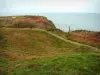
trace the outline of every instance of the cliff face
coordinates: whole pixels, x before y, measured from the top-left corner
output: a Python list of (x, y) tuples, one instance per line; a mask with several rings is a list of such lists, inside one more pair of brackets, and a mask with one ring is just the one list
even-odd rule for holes
[(34, 28), (38, 28), (49, 29), (56, 28), (54, 25), (52, 21), (48, 20), (46, 17), (42, 16), (10, 16), (8, 17), (0, 17), (0, 24), (6, 27), (10, 27), (21, 28), (25, 28), (29, 27)]

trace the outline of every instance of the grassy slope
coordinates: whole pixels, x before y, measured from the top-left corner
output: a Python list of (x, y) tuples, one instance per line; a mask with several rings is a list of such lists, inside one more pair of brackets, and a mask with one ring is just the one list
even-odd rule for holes
[[(69, 75), (91, 75), (98, 75), (100, 72), (99, 73), (100, 67), (100, 58), (99, 53), (94, 52), (90, 49), (86, 47), (81, 46), (81, 47), (77, 45), (67, 42), (66, 42), (43, 31), (28, 29), (14, 29), (6, 28), (5, 30), (4, 28), (4, 33), (5, 37), (7, 40), (7, 46), (4, 50), (6, 51), (2, 53), (3, 49), (0, 49), (0, 74), (3, 75), (7, 74), (8, 71), (8, 75), (62, 75), (60, 74), (64, 75), (68, 74)], [(46, 58), (48, 57), (52, 57), (53, 58)], [(53, 57), (55, 56), (57, 56), (58, 57)]]
[(19, 61), (13, 65), (13, 70), (10, 71), (11, 74), (18, 75), (100, 75), (100, 56), (92, 55), (88, 55), (84, 54), (86, 55), (79, 55), (65, 56), (61, 56), (52, 58), (36, 59), (31, 60), (27, 61), (21, 61), (21, 62)]
[[(100, 42), (96, 42), (91, 40), (92, 41), (84, 39), (77, 37), (79, 36), (75, 37), (75, 33), (78, 35), (85, 36), (87, 36), (91, 38), (97, 38), (93, 35), (97, 33), (98, 32), (85, 32), (87, 33), (83, 32), (79, 31), (79, 32), (72, 32), (68, 33), (64, 32), (59, 32), (51, 31), (51, 32), (60, 36), (66, 39), (70, 40), (81, 43), (82, 44), (84, 44), (92, 46), (97, 48), (100, 49)], [(99, 38), (96, 39), (99, 40)]]
[[(95, 36), (93, 36), (93, 33), (97, 34), (95, 33), (97, 32), (93, 32), (89, 33), (87, 31), (87, 35), (85, 32), (71, 32), (70, 34), (72, 35), (68, 38), (70, 39), (77, 42), (86, 44), (91, 46), (96, 47), (100, 49), (100, 43), (99, 40), (100, 42), (99, 38), (98, 38)], [(75, 37), (75, 33), (76, 35), (87, 36), (90, 38), (96, 38), (98, 41), (97, 42), (95, 41), (84, 39), (77, 37)]]
[(79, 46), (72, 44), (68, 42), (66, 42), (49, 34), (44, 31), (35, 30), (27, 29), (6, 29), (5, 31), (5, 35), (8, 41), (8, 50), (11, 52), (24, 54), (22, 55), (27, 55), (31, 56), (29, 55), (43, 56), (47, 55), (47, 56), (51, 55), (49, 56), (56, 54), (58, 54), (61, 49), (66, 50), (64, 49), (68, 50), (68, 49), (72, 50), (76, 48), (79, 48)]

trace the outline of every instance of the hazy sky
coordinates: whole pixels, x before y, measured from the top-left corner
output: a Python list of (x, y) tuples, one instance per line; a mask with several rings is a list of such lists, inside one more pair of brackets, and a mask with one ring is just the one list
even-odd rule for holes
[(83, 12), (90, 13), (100, 13), (99, 6), (100, 8), (100, 0), (0, 0), (0, 13), (3, 14), (8, 14), (6, 13), (10, 14), (8, 13), (12, 14), (16, 14), (31, 13), (51, 13), (58, 12), (56, 13), (63, 12), (81, 12), (85, 13)]
[[(66, 25), (72, 25), (71, 27), (75, 29), (86, 29), (93, 30), (97, 31), (96, 30), (100, 31), (100, 24), (99, 26), (100, 22), (100, 0), (0, 0), (0, 13), (1, 17), (3, 15), (41, 15), (45, 16), (49, 19), (53, 21), (56, 25), (56, 27), (60, 28), (61, 29), (67, 30), (66, 27)], [(96, 13), (94, 14), (86, 14), (88, 13)], [(48, 13), (50, 14), (45, 14)], [(73, 14), (68, 14), (71, 13)]]

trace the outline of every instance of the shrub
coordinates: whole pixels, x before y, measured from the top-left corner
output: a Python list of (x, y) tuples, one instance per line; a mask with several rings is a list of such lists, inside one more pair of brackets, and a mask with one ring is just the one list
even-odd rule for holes
[(27, 22), (19, 22), (14, 24), (10, 27), (17, 28), (35, 28), (36, 26), (36, 24)]
[(90, 32), (87, 30), (73, 30), (75, 31), (71, 31), (74, 32)]
[(100, 37), (100, 32), (96, 32), (93, 36), (92, 34), (92, 37), (97, 38), (99, 39)]
[(64, 32), (62, 30), (55, 28), (49, 28), (51, 29), (47, 29), (47, 31), (56, 32)]

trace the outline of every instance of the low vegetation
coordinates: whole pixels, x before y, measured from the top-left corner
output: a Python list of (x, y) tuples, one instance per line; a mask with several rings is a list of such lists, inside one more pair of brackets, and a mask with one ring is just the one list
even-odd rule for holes
[(84, 44), (92, 46), (100, 49), (100, 38), (99, 40), (100, 36), (100, 32), (96, 32), (84, 30), (74, 30), (76, 31), (68, 32), (59, 32), (51, 31), (54, 33), (66, 39), (70, 40)]
[[(0, 33), (0, 75), (99, 75), (100, 73), (100, 52), (92, 48), (87, 46), (81, 45), (76, 44), (69, 41), (65, 41), (62, 39), (60, 38), (68, 39), (82, 43), (86, 44), (100, 48), (100, 42), (98, 45), (94, 45), (95, 43), (91, 43), (84, 40), (83, 41), (79, 38), (77, 38), (73, 35), (78, 34), (84, 34), (84, 32), (88, 35), (87, 31), (79, 31), (75, 31), (68, 33), (62, 31), (56, 28), (52, 22), (45, 17), (41, 16), (15, 16), (11, 17), (0, 17), (0, 26), (1, 24)], [(95, 37), (99, 36), (99, 32), (92, 36), (89, 35), (89, 37)], [(92, 32), (88, 32), (91, 33), (92, 35)], [(34, 20), (34, 24), (33, 22)]]
[(14, 66), (12, 67), (16, 69), (10, 69), (12, 70), (10, 71), (12, 75), (34, 75), (32, 74), (37, 75), (99, 75), (100, 73), (100, 56), (94, 55), (83, 55), (85, 54), (81, 55), (80, 53), (80, 55), (64, 56), (60, 56), (52, 58), (36, 59), (31, 60), (27, 61), (23, 61), (15, 63), (15, 65), (12, 65)]
[(4, 27), (9, 28), (7, 27), (12, 28), (35, 28), (48, 29), (53, 29), (51, 28), (55, 29), (56, 29), (56, 28), (52, 21), (48, 20), (46, 17), (42, 16), (30, 16), (26, 15), (28, 16), (12, 16), (4, 17), (0, 17), (0, 27)]
[(5, 29), (3, 33), (3, 34), (7, 40), (7, 45), (5, 48), (5, 49), (0, 48), (1, 49), (0, 56), (0, 74), (3, 75), (34, 75), (32, 74), (39, 75), (67, 75), (65, 74), (72, 75), (93, 75), (98, 75), (100, 72), (99, 73), (100, 67), (100, 55), (99, 57), (100, 53), (98, 52), (96, 52), (92, 49), (84, 46), (80, 46), (75, 44), (69, 43), (71, 42), (66, 42), (52, 35), (48, 34), (48, 31), (43, 30), (39, 29), (31, 29), (25, 28), (27, 29), (19, 28), (21, 29), (15, 28), (3, 28)]
[(24, 22), (25, 23), (21, 22), (17, 22), (19, 23), (15, 23), (12, 25), (7, 27), (16, 28), (36, 28), (36, 24), (32, 23)]
[(7, 42), (5, 37), (3, 33), (3, 30), (1, 28), (0, 33), (0, 48), (4, 48), (5, 47)]
[(82, 31), (78, 32), (74, 31), (70, 33), (70, 36), (68, 36), (68, 39), (81, 43), (89, 45), (95, 47), (100, 48), (100, 38), (99, 40), (100, 36), (99, 32), (87, 31)]

